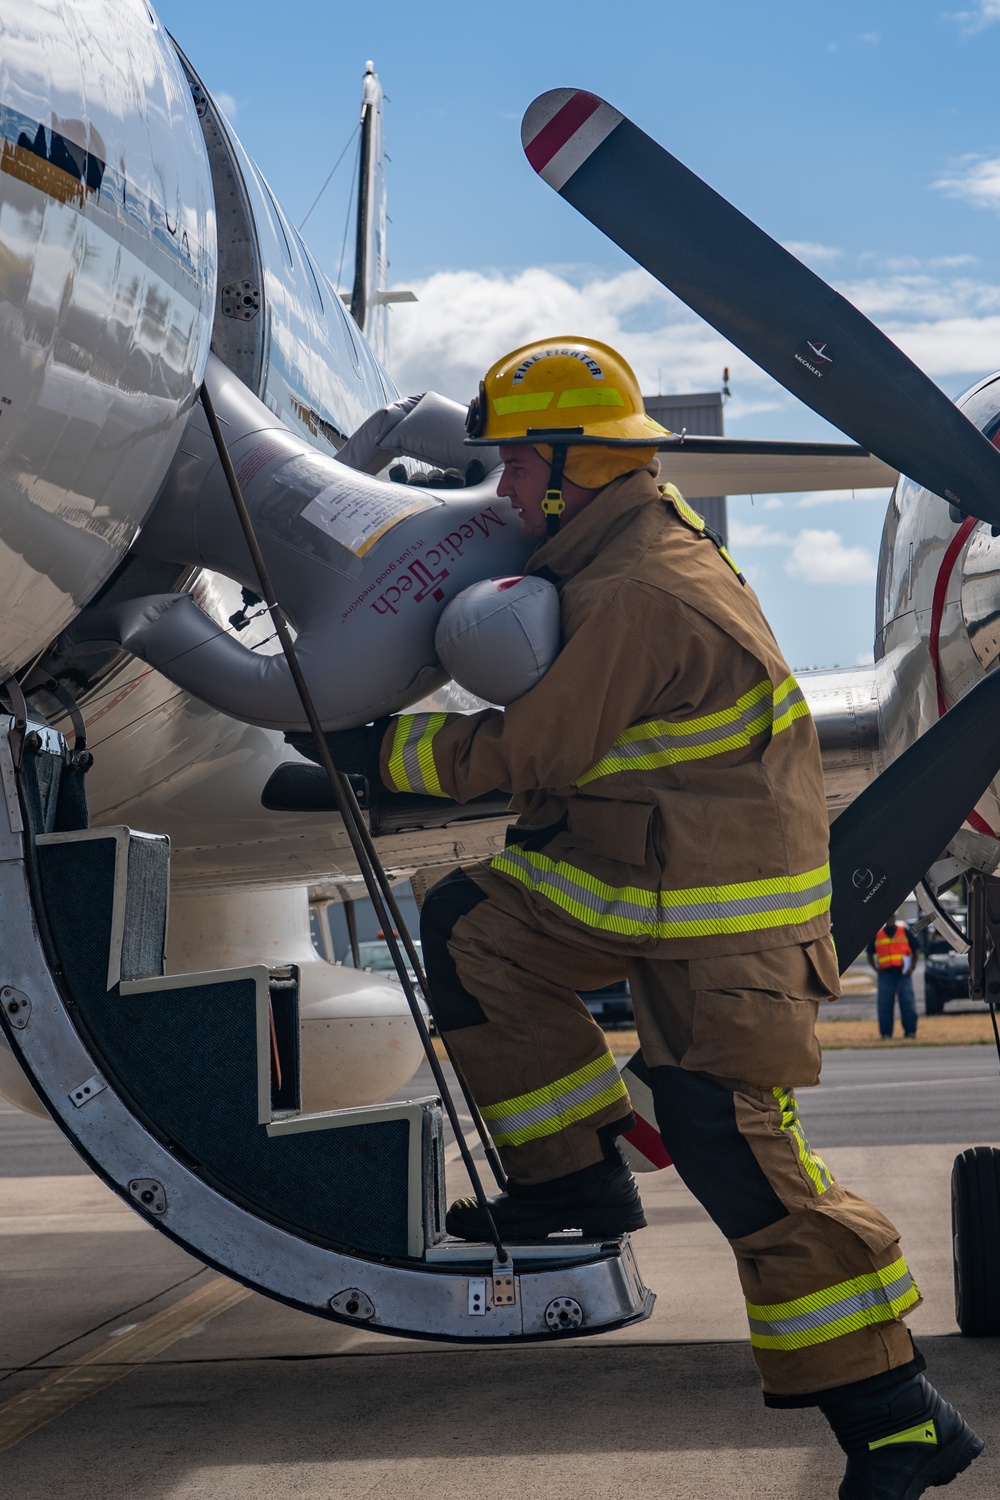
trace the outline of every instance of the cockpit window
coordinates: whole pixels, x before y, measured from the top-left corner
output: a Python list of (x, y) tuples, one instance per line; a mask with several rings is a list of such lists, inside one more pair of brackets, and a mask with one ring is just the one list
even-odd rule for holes
[(297, 230), (293, 229), (294, 234), (304, 263), (306, 267), (318, 310), (322, 315), (324, 312), (324, 306), (318, 278), (309, 252)]
[(283, 215), (265, 178), (254, 163), (254, 168), (261, 186), (273, 211), (284, 246), (288, 268), (292, 270), (294, 265), (292, 249)]

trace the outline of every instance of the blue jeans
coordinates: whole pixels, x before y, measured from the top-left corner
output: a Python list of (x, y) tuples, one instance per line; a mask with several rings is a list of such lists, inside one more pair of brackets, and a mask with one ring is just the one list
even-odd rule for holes
[(880, 1034), (885, 1038), (891, 1037), (893, 1030), (895, 1001), (898, 997), (900, 1017), (905, 1035), (914, 1036), (917, 1030), (917, 1015), (911, 976), (903, 973), (901, 968), (889, 968), (878, 971), (877, 1011)]

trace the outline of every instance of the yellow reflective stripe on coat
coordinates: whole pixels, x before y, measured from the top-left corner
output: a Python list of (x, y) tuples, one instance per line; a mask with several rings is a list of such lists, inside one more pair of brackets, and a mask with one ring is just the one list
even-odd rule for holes
[(659, 492), (664, 501), (670, 504), (680, 519), (699, 535), (706, 537), (712, 541), (720, 555), (743, 585), (746, 581), (739, 567), (728, 551), (721, 535), (707, 526), (704, 517), (690, 506), (675, 485), (669, 483), (659, 486)]
[(820, 1195), (832, 1185), (834, 1178), (821, 1158), (812, 1151), (802, 1129), (797, 1103), (793, 1091), (775, 1086), (772, 1090), (781, 1110), (781, 1129), (789, 1134), (795, 1143), (801, 1164)]
[(513, 846), (493, 858), (490, 867), (517, 880), (530, 891), (543, 896), (592, 929), (667, 939), (755, 932), (804, 923), (829, 910), (831, 895), (830, 869), (828, 863), (804, 873), (736, 883), (676, 890), (649, 890), (634, 886), (616, 887), (565, 861), (556, 862), (541, 853)]
[(608, 1052), (580, 1069), (550, 1084), (525, 1094), (484, 1107), (481, 1111), (496, 1145), (511, 1146), (552, 1135), (620, 1100), (627, 1101), (628, 1095), (612, 1054)]
[(601, 777), (626, 771), (647, 770), (691, 760), (708, 758), (747, 747), (756, 739), (769, 733), (771, 737), (789, 728), (796, 719), (809, 716), (808, 704), (792, 675), (774, 689), (769, 680), (764, 680), (739, 698), (732, 707), (689, 720), (648, 720), (626, 729), (606, 755), (574, 783), (581, 786)]
[(662, 498), (671, 504), (676, 513), (691, 529), (700, 534), (705, 534), (706, 524), (704, 517), (691, 506), (685, 499), (678, 488), (673, 483), (665, 483), (658, 488)]
[(892, 1321), (913, 1307), (921, 1297), (904, 1259), (900, 1258), (890, 1266), (848, 1280), (810, 1295), (783, 1303), (763, 1306), (747, 1303), (752, 1345), (762, 1349), (794, 1350), (825, 1342), (878, 1323)]
[(440, 783), (434, 761), (433, 739), (448, 717), (443, 712), (429, 714), (401, 715), (396, 718), (392, 746), (388, 763), (388, 773), (394, 789), (399, 791), (416, 792), (442, 797), (447, 796)]

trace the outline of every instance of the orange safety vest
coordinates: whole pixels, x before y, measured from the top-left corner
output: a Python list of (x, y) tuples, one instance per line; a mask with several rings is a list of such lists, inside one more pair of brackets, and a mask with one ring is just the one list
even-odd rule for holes
[(875, 954), (877, 967), (881, 969), (893, 967), (902, 967), (904, 959), (913, 952), (906, 929), (898, 923), (891, 938), (885, 928), (881, 928), (875, 940)]

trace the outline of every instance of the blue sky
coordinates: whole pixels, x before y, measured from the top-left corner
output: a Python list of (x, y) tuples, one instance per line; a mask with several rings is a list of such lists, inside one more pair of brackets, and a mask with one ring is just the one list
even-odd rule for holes
[[(394, 310), (391, 374), (406, 391), (434, 387), (463, 400), (486, 364), (522, 339), (550, 332), (591, 332), (621, 346), (648, 390), (717, 389), (725, 363), (733, 369), (726, 431), (745, 436), (818, 437), (829, 429), (648, 279), (533, 175), (520, 150), (519, 118), (536, 93), (569, 83), (604, 95), (860, 306), (952, 395), (1000, 363), (1000, 110), (996, 104), (1000, 46), (1000, 0), (960, 0), (953, 6), (918, 1), (716, 0), (711, 6), (635, 3), (619, 10), (587, 0), (505, 8), (464, 4), (340, 6), (295, 0), (283, 6), (165, 0), (157, 11), (230, 115), (293, 220), (300, 222), (357, 120), (363, 64), (372, 57), (387, 92), (391, 283), (416, 288), (421, 301)], [(742, 497), (730, 501), (734, 551), (757, 588), (794, 667), (854, 662), (871, 651), (872, 576), (886, 496)], [(305, 228), (306, 239), (331, 276), (339, 267), (351, 163), (350, 152)]]

